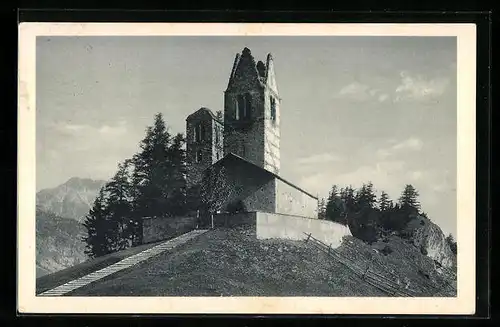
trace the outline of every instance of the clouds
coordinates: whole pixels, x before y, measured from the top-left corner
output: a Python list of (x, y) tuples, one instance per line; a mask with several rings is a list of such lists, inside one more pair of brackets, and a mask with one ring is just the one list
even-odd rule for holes
[(423, 141), (416, 137), (412, 137), (399, 141), (391, 140), (387, 142), (391, 144), (389, 146), (380, 148), (376, 152), (376, 156), (381, 159), (384, 159), (397, 154), (401, 154), (403, 152), (416, 152), (421, 151), (424, 145)]
[(428, 77), (422, 74), (415, 74), (403, 69), (398, 76), (389, 77), (387, 80), (379, 83), (374, 83), (355, 81), (343, 86), (335, 95), (335, 97), (357, 101), (390, 102), (397, 102), (412, 101), (417, 102), (435, 100), (444, 95), (451, 85), (451, 78), (443, 73), (443, 76), (433, 77)]
[(320, 153), (305, 157), (298, 158), (297, 160), (297, 164), (302, 165), (308, 165), (321, 164), (334, 162), (338, 162), (342, 160), (341, 156), (326, 152), (324, 153)]
[(117, 137), (123, 135), (127, 133), (127, 123), (125, 120), (121, 120), (113, 125), (105, 124), (98, 126), (94, 126), (86, 124), (75, 124), (71, 122), (58, 122), (53, 124), (52, 127), (55, 131), (64, 134), (68, 136), (79, 137), (84, 137), (86, 140), (91, 141), (97, 137)]
[(427, 78), (421, 74), (413, 75), (406, 71), (400, 72), (401, 82), (395, 89), (395, 101), (397, 102), (405, 100), (415, 100), (419, 101), (431, 99), (443, 95), (449, 86), (451, 80), (447, 77), (443, 77)]
[[(136, 130), (124, 120), (119, 120), (114, 122), (95, 124), (83, 124), (66, 121), (55, 122), (46, 127), (45, 141), (37, 144), (37, 168), (45, 173), (38, 179), (36, 183), (53, 183), (62, 182), (70, 176), (85, 176), (96, 179), (108, 179), (116, 170), (117, 164), (133, 154), (137, 149), (139, 137)], [(64, 179), (59, 175), (64, 175)]]
[(371, 100), (380, 102), (384, 102), (389, 99), (389, 95), (383, 92), (379, 89), (366, 84), (355, 81), (341, 88), (338, 92), (337, 97), (341, 98), (345, 98), (353, 100)]
[(410, 138), (395, 144), (392, 147), (393, 150), (405, 150), (405, 149), (417, 151), (421, 150), (423, 146), (423, 142), (419, 139), (415, 137)]

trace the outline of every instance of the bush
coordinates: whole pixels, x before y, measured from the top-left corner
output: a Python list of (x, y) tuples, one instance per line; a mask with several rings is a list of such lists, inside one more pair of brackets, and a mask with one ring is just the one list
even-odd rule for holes
[(228, 204), (227, 208), (227, 212), (232, 214), (240, 212), (246, 212), (246, 209), (244, 204), (242, 200), (241, 200)]
[(390, 248), (387, 244), (381, 251), (381, 253), (385, 255), (386, 256), (391, 253), (393, 252), (392, 248)]

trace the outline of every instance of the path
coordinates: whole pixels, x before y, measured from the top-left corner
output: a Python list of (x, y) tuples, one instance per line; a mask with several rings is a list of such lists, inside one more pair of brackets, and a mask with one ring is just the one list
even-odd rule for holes
[(130, 267), (153, 257), (163, 252), (174, 248), (208, 231), (206, 230), (194, 230), (164, 242), (156, 246), (127, 258), (107, 267), (52, 289), (39, 294), (39, 296), (60, 296), (108, 276), (112, 274)]

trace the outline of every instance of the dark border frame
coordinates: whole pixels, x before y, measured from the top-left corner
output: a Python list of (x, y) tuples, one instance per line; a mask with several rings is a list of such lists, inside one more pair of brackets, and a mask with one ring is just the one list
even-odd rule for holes
[[(305, 323), (300, 319), (323, 318), (364, 318), (360, 322), (368, 323), (376, 318), (384, 318), (384, 324), (401, 326), (403, 322), (399, 318), (405, 318), (404, 325), (408, 326), (420, 319), (425, 319), (424, 324), (442, 324), (442, 319), (455, 319), (454, 323), (459, 324), (467, 321), (490, 317), (490, 271), (491, 221), (491, 196), (490, 192), (491, 168), (491, 57), (491, 33), (492, 13), (485, 11), (456, 12), (408, 12), (386, 11), (373, 12), (293, 11), (239, 11), (219, 10), (191, 11), (121, 10), (48, 10), (20, 10), (16, 12), (16, 22), (181, 22), (277, 22), (330, 23), (475, 23), (477, 27), (477, 66), (476, 103), (477, 121), (476, 130), (477, 160), (476, 183), (477, 187), (476, 200), (476, 294), (476, 314), (472, 316), (421, 316), (399, 315), (382, 317), (378, 315), (325, 315), (321, 316), (307, 315), (296, 316), (284, 315), (261, 315), (257, 316), (241, 315), (217, 315), (213, 316), (197, 315), (59, 315), (17, 314), (16, 275), (15, 269), (9, 270), (11, 279), (4, 283), (4, 287), (0, 293), (14, 295), (8, 313), (17, 315), (17, 322), (22, 324), (39, 322), (41, 317), (49, 317), (52, 323), (65, 325), (69, 322), (81, 325), (94, 325), (99, 319), (106, 323), (113, 321), (123, 322), (126, 317), (131, 318), (137, 325), (139, 317), (142, 324), (157, 322), (159, 317), (170, 317), (169, 324), (184, 319), (203, 318), (212, 319), (214, 323), (220, 322), (221, 318), (262, 318), (267, 317), (284, 319), (285, 323), (289, 324), (298, 319), (297, 323)], [(10, 167), (5, 169), (8, 182), (17, 190), (17, 143), (17, 123), (4, 121), (2, 130), (12, 133), (7, 142), (12, 161)], [(17, 52), (10, 57), (13, 59), (11, 80), (14, 89), (10, 98), (17, 108)], [(4, 247), (14, 258), (11, 267), (16, 267), (16, 236), (13, 241), (7, 242)], [(12, 191), (6, 198), (6, 206), (16, 213), (17, 197)], [(17, 122), (17, 112), (13, 109), (8, 111), (9, 117)], [(15, 218), (10, 219), (13, 236), (17, 233)], [(12, 39), (15, 43), (13, 47), (17, 50), (17, 32)], [(7, 304), (2, 296), (2, 304)]]

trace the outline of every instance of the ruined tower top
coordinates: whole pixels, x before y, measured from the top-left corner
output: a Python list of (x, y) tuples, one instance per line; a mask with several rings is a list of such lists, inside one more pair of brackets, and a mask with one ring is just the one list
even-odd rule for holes
[(241, 53), (236, 54), (229, 80), (228, 86), (226, 92), (230, 91), (236, 88), (240, 89), (244, 88), (249, 90), (257, 87), (262, 88), (270, 87), (274, 94), (278, 97), (278, 93), (274, 76), (274, 70), (273, 57), (270, 53), (267, 55), (266, 62), (258, 61), (257, 63), (249, 48), (245, 47)]
[(271, 54), (267, 55), (266, 61), (256, 61), (249, 48), (245, 47), (241, 53), (236, 54), (227, 88), (224, 93), (224, 155), (232, 153), (278, 175), (280, 166), (279, 152), (280, 126), (280, 104), (281, 100), (278, 94), (275, 77), (273, 59)]

